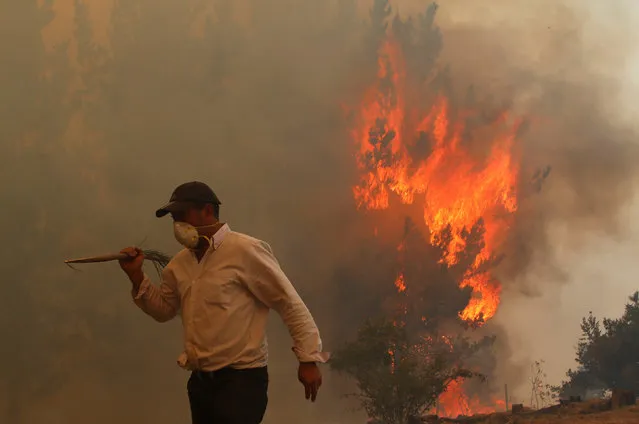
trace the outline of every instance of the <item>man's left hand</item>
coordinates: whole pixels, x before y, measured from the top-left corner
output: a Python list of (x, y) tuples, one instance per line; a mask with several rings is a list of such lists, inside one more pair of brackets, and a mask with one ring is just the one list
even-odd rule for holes
[(298, 378), (305, 388), (305, 396), (308, 401), (309, 397), (312, 402), (316, 401), (317, 394), (322, 382), (322, 378), (321, 371), (315, 362), (309, 362), (305, 363), (299, 363)]

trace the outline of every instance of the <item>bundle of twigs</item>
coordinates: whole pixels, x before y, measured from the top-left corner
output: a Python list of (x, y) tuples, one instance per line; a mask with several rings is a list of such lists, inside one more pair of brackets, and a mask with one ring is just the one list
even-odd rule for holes
[[(109, 254), (73, 259), (65, 260), (65, 264), (74, 269), (76, 269), (70, 264), (85, 263), (93, 263), (113, 261), (123, 260), (131, 257), (124, 253), (116, 253), (114, 254)], [(152, 263), (157, 273), (161, 276), (163, 268), (168, 264), (171, 259), (171, 257), (157, 250), (147, 249), (149, 250), (143, 250), (144, 258)]]

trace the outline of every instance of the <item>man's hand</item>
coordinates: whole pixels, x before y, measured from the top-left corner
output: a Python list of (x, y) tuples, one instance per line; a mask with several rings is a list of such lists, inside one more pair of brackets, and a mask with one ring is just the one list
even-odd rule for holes
[(312, 362), (299, 363), (298, 378), (305, 388), (305, 396), (308, 401), (309, 397), (313, 403), (316, 399), (317, 393), (322, 383), (322, 377), (321, 372), (316, 363)]
[(141, 249), (134, 247), (128, 247), (121, 250), (120, 253), (124, 253), (128, 255), (128, 259), (120, 260), (119, 263), (122, 269), (128, 276), (134, 285), (138, 285), (142, 282), (143, 276), (142, 267), (144, 259), (144, 255)]

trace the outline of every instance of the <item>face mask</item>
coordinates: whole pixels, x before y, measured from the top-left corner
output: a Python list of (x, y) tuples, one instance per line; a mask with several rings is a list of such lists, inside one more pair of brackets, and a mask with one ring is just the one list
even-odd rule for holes
[(173, 225), (174, 227), (174, 234), (175, 238), (178, 242), (184, 246), (189, 249), (195, 249), (199, 242), (200, 237), (204, 238), (208, 241), (210, 246), (211, 246), (213, 242), (213, 238), (200, 235), (198, 231), (199, 228), (206, 228), (214, 225), (209, 225), (197, 227), (192, 226), (192, 225), (185, 222), (176, 221)]

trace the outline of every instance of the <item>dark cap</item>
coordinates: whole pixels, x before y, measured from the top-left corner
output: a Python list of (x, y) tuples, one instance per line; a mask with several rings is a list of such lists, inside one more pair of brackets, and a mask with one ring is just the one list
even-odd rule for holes
[(184, 210), (193, 203), (210, 203), (216, 205), (220, 205), (221, 203), (216, 195), (210, 187), (204, 183), (196, 181), (185, 183), (179, 186), (174, 190), (168, 203), (160, 208), (156, 212), (156, 217), (160, 218), (169, 213)]

